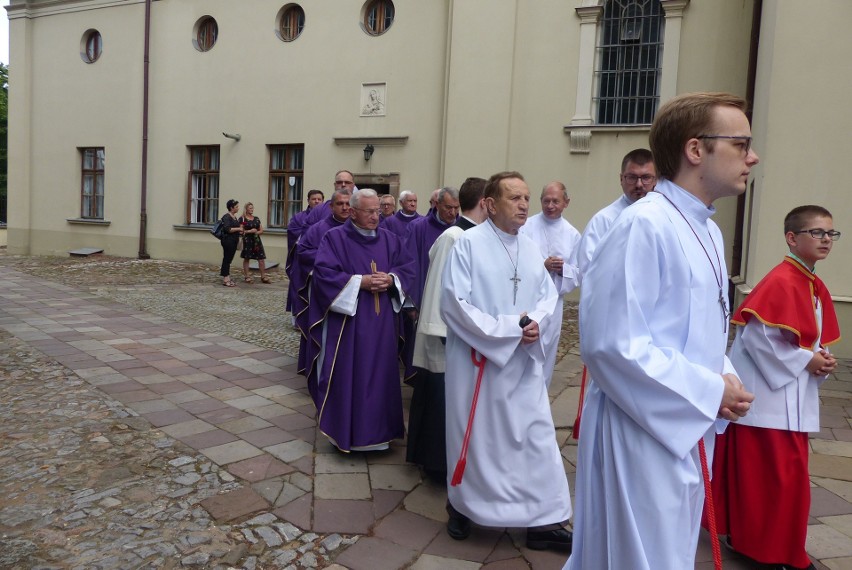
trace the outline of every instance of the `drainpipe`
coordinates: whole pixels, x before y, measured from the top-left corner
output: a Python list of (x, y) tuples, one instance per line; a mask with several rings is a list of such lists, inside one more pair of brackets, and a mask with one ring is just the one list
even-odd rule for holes
[(148, 126), (149, 118), (148, 114), (149, 96), (149, 54), (151, 7), (152, 0), (145, 0), (144, 56), (143, 87), (142, 141), (141, 176), (140, 232), (139, 239), (139, 250), (138, 255), (139, 259), (149, 259), (150, 255), (147, 252), (146, 240), (147, 228), (147, 176), (148, 154)]
[[(747, 260), (747, 251), (744, 251), (744, 235), (750, 234), (750, 220), (745, 219), (747, 206), (750, 214), (752, 208), (754, 185), (753, 179), (747, 193), (739, 196), (737, 200), (735, 233), (733, 243), (733, 251), (731, 273), (732, 277), (739, 277), (744, 281), (746, 270), (743, 260)], [(757, 70), (757, 60), (760, 36), (762, 9), (763, 0), (754, 0), (753, 12), (746, 92), (745, 97), (748, 103), (747, 117), (751, 122)], [(731, 305), (732, 307), (735, 287), (730, 287)]]

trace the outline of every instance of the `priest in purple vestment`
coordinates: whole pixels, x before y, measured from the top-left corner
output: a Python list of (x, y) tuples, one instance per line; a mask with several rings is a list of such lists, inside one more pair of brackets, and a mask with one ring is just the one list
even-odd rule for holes
[(402, 398), (396, 352), (399, 320), (396, 316), (401, 309), (413, 275), (414, 260), (399, 238), (387, 230), (379, 228), (379, 199), (374, 190), (364, 189), (352, 195), (350, 220), (342, 226), (328, 231), (321, 242), (315, 260), (309, 312), (311, 316), (310, 340), (319, 351), (308, 382), (316, 381), (316, 392), (313, 396), (317, 411), (319, 429), (343, 452), (387, 449), (390, 440), (404, 437)]
[(296, 247), (296, 254), (291, 273), (291, 282), (296, 293), (293, 302), (293, 312), (295, 316), (296, 326), (300, 332), (300, 346), (296, 371), (308, 377), (307, 367), (312, 360), (311, 344), (307, 340), (311, 323), (308, 309), (310, 296), (311, 276), (317, 252), (323, 237), (330, 230), (341, 225), (350, 218), (350, 208), (349, 203), (351, 192), (345, 188), (341, 188), (333, 193), (331, 199), (332, 206), (331, 215), (314, 224), (303, 234)]
[(324, 197), (323, 192), (317, 189), (313, 189), (308, 192), (308, 207), (304, 210), (294, 215), (290, 220), (287, 227), (287, 241), (288, 245), (287, 256), (285, 264), (285, 274), (288, 276), (289, 282), (286, 304), (286, 310), (292, 313), (292, 301), (296, 294), (291, 275), (292, 266), (295, 258), (296, 249), (296, 245), (300, 237), (307, 228), (306, 221), (309, 213), (316, 206), (323, 203)]
[(380, 226), (394, 233), (401, 238), (405, 238), (409, 223), (421, 218), (417, 211), (417, 196), (412, 190), (404, 190), (399, 195), (400, 209), (396, 213), (381, 220)]
[(412, 364), (417, 319), (429, 266), (429, 250), (440, 235), (456, 223), (459, 211), (458, 189), (451, 187), (445, 187), (438, 190), (437, 203), (433, 213), (429, 213), (421, 219), (410, 224), (405, 239), (406, 246), (415, 257), (415, 277), (408, 294), (414, 308), (406, 311), (403, 319), (404, 329), (403, 335), (404, 345), (401, 357), (405, 369), (404, 376), (408, 381), (416, 372)]

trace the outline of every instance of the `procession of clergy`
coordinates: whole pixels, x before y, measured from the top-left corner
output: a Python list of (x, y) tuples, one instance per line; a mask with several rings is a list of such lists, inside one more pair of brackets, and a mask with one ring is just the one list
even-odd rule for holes
[[(589, 221), (582, 235), (561, 216), (570, 200), (564, 183), (548, 182), (540, 193), (541, 213), (529, 216), (531, 192), (520, 172), (504, 172), (434, 191), (427, 215), (417, 214), (417, 194), (403, 190), (396, 212), (393, 197), (355, 187), (352, 172), (338, 171), (329, 201), (318, 190), (309, 194), (309, 209), (295, 216), (288, 227), (290, 294), (287, 301), (302, 337), (298, 362), (316, 406), (318, 427), (341, 452), (387, 450), (390, 441), (406, 437), (400, 378), (412, 386), (406, 457), (448, 488), (448, 534), (461, 541), (471, 533), (471, 525), (526, 528), (527, 548), (573, 550), (566, 569), (693, 569), (707, 481), (715, 433), (747, 413), (753, 396), (744, 389), (725, 353), (728, 339), (728, 279), (721, 233), (711, 218), (714, 200), (743, 193), (750, 168), (757, 164), (742, 99), (728, 94), (704, 93), (678, 96), (660, 108), (650, 134), (651, 150), (637, 149), (624, 156), (619, 177), (623, 194)], [(563, 296), (581, 285), (580, 344), (590, 377), (585, 382), (577, 471), (575, 512), (547, 396), (562, 325)], [(573, 534), (565, 528), (573, 514)]]

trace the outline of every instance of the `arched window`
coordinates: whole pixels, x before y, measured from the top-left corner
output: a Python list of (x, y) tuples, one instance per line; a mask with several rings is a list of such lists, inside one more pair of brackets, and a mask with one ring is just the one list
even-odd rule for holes
[(609, 0), (605, 3), (597, 49), (599, 65), (597, 72), (596, 123), (601, 124), (651, 124), (659, 101), (659, 80), (661, 76), (663, 13), (659, 0)]
[(196, 48), (200, 51), (205, 52), (210, 50), (216, 43), (218, 36), (218, 25), (215, 19), (209, 16), (206, 16), (197, 22), (196, 39)]
[(302, 7), (296, 4), (292, 4), (285, 7), (282, 12), (279, 24), (279, 34), (281, 39), (286, 42), (292, 41), (299, 37), (303, 30), (305, 23), (305, 13)]
[(364, 13), (364, 27), (368, 34), (377, 36), (386, 32), (393, 23), (395, 10), (392, 0), (371, 0), (366, 6)]
[(90, 30), (84, 35), (83, 60), (88, 63), (93, 63), (98, 60), (102, 52), (102, 38), (100, 33), (96, 30)]

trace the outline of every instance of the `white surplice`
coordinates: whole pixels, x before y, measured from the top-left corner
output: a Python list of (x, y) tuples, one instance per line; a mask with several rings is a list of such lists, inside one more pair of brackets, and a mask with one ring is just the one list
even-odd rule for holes
[[(748, 426), (799, 432), (820, 432), (818, 386), (827, 379), (827, 375), (813, 375), (805, 369), (819, 346), (819, 338), (812, 349), (800, 348), (798, 337), (792, 332), (782, 328), (766, 326), (756, 318), (751, 318), (744, 327), (738, 327), (736, 337), (730, 352), (730, 359), (737, 370), (746, 390), (754, 394), (755, 399), (748, 414), (737, 423)], [(817, 322), (821, 330), (821, 311), (817, 309)], [(815, 306), (819, 308), (819, 302), (815, 299)]]
[[(476, 371), (471, 358), (471, 346), (487, 359), (474, 420), (463, 481), (459, 486), (448, 486), (448, 498), (455, 508), (478, 524), (489, 526), (530, 527), (566, 521), (572, 514), (568, 484), (556, 438), (543, 371), (544, 355), (542, 343), (521, 344), (520, 314), (526, 312), (546, 332), (556, 301), (557, 294), (535, 243), (523, 235), (513, 236), (501, 232), (504, 244), (490, 221), (467, 231), (458, 239), (449, 256), (442, 280), (441, 315), (447, 324), (446, 359), (446, 429), (448, 474), (451, 478), (460, 453), (467, 424), (476, 378)], [(513, 267), (510, 257), (517, 261), (518, 290), (517, 300), (513, 301)]]
[(591, 260), (595, 249), (600, 241), (605, 235), (621, 212), (632, 204), (623, 193), (618, 199), (599, 211), (590, 219), (583, 232), (578, 248), (578, 253), (577, 258), (581, 278), (585, 273)]
[(577, 255), (581, 234), (564, 218), (549, 220), (542, 212), (529, 218), (519, 231), (528, 236), (537, 244), (543, 257), (553, 256), (562, 258), (564, 262), (562, 273), (550, 273), (558, 294), (558, 300), (552, 316), (553, 325), (542, 336), (546, 356), (544, 371), (548, 387), (551, 380), (560, 338), (564, 303), (564, 296), (580, 285)]
[[(714, 426), (725, 386), (721, 374), (735, 371), (725, 355), (727, 318), (720, 305), (719, 278), (726, 302), (728, 279), (721, 232), (709, 218), (716, 211), (669, 181), (661, 180), (655, 191), (622, 212), (598, 246), (584, 279), (580, 307), (580, 351), (594, 380), (588, 383), (577, 463), (573, 552), (565, 567), (571, 570), (628, 569), (681, 570), (693, 568), (705, 491), (698, 449), (699, 439), (704, 438), (709, 461), (713, 454)], [(686, 220), (665, 197), (679, 207)]]
[(429, 254), (430, 262), (421, 302), (421, 309), (419, 315), (413, 357), (413, 365), (437, 373), (445, 373), (445, 349), (443, 340), (446, 336), (446, 326), (440, 314), (441, 279), (446, 261), (457, 239), (464, 233), (463, 229), (457, 226), (452, 226), (440, 235), (430, 249)]

